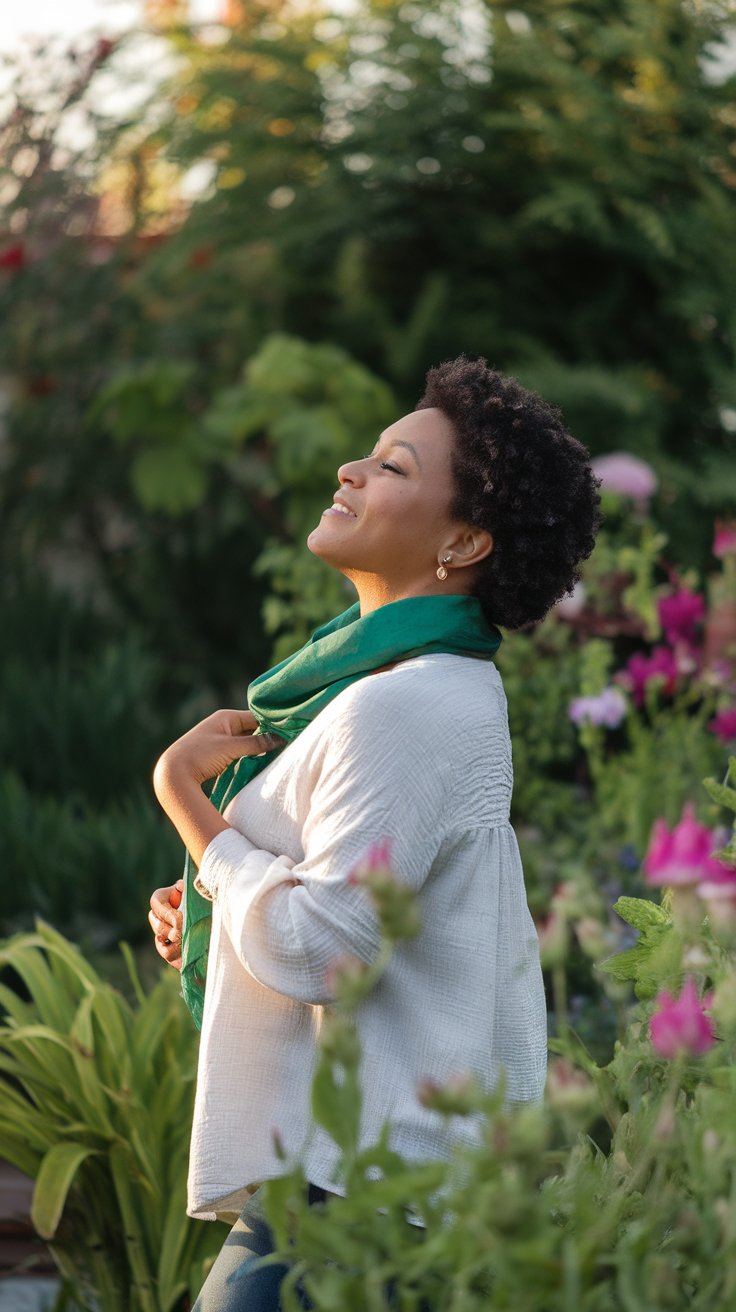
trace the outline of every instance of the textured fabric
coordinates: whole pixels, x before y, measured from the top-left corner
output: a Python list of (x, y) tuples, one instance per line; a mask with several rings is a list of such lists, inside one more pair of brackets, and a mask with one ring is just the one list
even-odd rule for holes
[[(345, 688), (375, 670), (398, 659), (422, 653), (449, 652), (490, 659), (500, 645), (501, 635), (486, 619), (477, 598), (460, 596), (408, 598), (381, 607), (361, 617), (358, 604), (317, 630), (305, 647), (254, 681), (249, 688), (248, 702), (262, 732), (275, 731), (290, 743)], [(184, 874), (182, 965), (182, 991), (196, 1024), (201, 1028), (208, 951), (211, 931), (210, 906), (197, 890), (194, 867), (187, 853)], [(273, 752), (258, 758), (249, 756), (231, 764), (215, 783), (211, 801), (221, 810), (275, 757)]]
[[(279, 1288), (288, 1268), (282, 1264), (261, 1265), (262, 1260), (275, 1250), (274, 1237), (264, 1214), (261, 1191), (257, 1190), (247, 1202), (218, 1255), (193, 1308), (193, 1312), (281, 1312)], [(309, 1204), (325, 1202), (325, 1191), (309, 1185)], [(300, 1295), (301, 1306), (308, 1309), (312, 1306), (306, 1296)]]
[(190, 1162), (189, 1212), (203, 1217), (242, 1206), (244, 1186), (284, 1172), (272, 1140), (276, 1130), (287, 1155), (298, 1155), (314, 1184), (341, 1192), (336, 1145), (310, 1120), (310, 1085), (323, 1006), (330, 1001), (329, 969), (347, 953), (369, 963), (379, 949), (379, 927), (370, 897), (347, 876), (372, 842), (392, 838), (395, 874), (418, 893), (422, 927), (417, 939), (399, 944), (381, 979), (359, 1007), (356, 1020), (363, 1053), (363, 1143), (373, 1143), (388, 1119), (393, 1147), (413, 1160), (447, 1156), (456, 1141), (475, 1137), (478, 1127), (459, 1117), (449, 1123), (419, 1104), (415, 1089), (424, 1076), (440, 1082), (469, 1069), (490, 1089), (504, 1067), (508, 1100), (519, 1103), (541, 1097), (545, 1078), (546, 1017), (536, 934), (528, 911), (516, 838), (508, 821), (512, 774), (505, 699), (499, 674), (492, 663), (449, 655), (428, 655), (362, 680), (341, 692), (283, 753), (234, 798), (224, 814), (233, 828), (218, 834), (203, 854), (199, 888), (215, 900)]

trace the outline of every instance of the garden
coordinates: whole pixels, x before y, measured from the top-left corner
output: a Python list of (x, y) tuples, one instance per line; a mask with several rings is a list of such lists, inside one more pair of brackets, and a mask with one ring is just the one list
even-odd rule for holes
[[(145, 32), (67, 52), (40, 47), (20, 62), (0, 142), (0, 861), (0, 1154), (36, 1181), (32, 1217), (60, 1269), (59, 1311), (187, 1312), (228, 1230), (185, 1216), (186, 1174), (198, 1041), (172, 970), (160, 971), (145, 917), (151, 891), (180, 877), (181, 845), (152, 797), (152, 764), (169, 741), (219, 705), (243, 705), (250, 680), (352, 602), (352, 589), (307, 552), (304, 539), (333, 490), (335, 469), (416, 402), (428, 366), (462, 350), (483, 356), (561, 406), (570, 430), (592, 450), (606, 519), (581, 581), (539, 626), (505, 635), (496, 659), (507, 691), (515, 776), (512, 814), (542, 955), (549, 1019), (549, 1071), (544, 1105), (513, 1108), (466, 1077), (417, 1093), (439, 1115), (477, 1119), (481, 1146), (425, 1167), (400, 1160), (387, 1144), (359, 1145), (360, 1055), (351, 1018), (376, 971), (346, 973), (322, 1036), (312, 1110), (341, 1149), (348, 1194), (308, 1209), (298, 1162), (267, 1188), (268, 1216), (290, 1269), (281, 1294), (286, 1312), (301, 1306), (300, 1287), (316, 1309), (571, 1312), (731, 1309), (736, 1299), (736, 461), (736, 79), (729, 74), (730, 8), (662, 0), (535, 0), (523, 8), (366, 1), (347, 11), (241, 0), (216, 24), (190, 24), (182, 5), (148, 6)], [(417, 931), (416, 910), (378, 845), (356, 872), (377, 901), (386, 954)], [(167, 74), (134, 111), (104, 113), (94, 88), (129, 69), (144, 38), (168, 52)]]

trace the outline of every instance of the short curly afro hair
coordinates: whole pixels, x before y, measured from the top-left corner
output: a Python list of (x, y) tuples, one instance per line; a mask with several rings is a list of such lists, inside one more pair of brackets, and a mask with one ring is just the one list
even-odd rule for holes
[(490, 368), (484, 359), (470, 360), (463, 355), (428, 371), (426, 390), (415, 409), (438, 408), (451, 422), (457, 440), (452, 462), (457, 494), (451, 508), (452, 516), (491, 533), (495, 544), (491, 553), (479, 566), (473, 590), (490, 621), (512, 630), (540, 621), (580, 578), (580, 566), (592, 552), (601, 518), (598, 484), (591, 467), (588, 452), (565, 428), (559, 411), (515, 380)]

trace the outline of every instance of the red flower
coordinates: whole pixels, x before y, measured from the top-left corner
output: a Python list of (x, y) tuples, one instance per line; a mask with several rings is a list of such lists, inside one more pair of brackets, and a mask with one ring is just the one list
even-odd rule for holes
[(14, 270), (23, 267), (26, 262), (24, 247), (22, 243), (17, 243), (4, 251), (0, 256), (0, 268), (10, 269)]
[(190, 256), (190, 264), (192, 268), (199, 269), (207, 268), (211, 264), (213, 256), (212, 246), (204, 245), (194, 249)]

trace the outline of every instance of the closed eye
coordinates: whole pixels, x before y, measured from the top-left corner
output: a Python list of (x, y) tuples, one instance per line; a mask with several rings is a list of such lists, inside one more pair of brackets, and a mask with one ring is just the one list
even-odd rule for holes
[(393, 465), (387, 461), (383, 461), (379, 463), (381, 468), (390, 470), (398, 474), (403, 475), (404, 471)]

